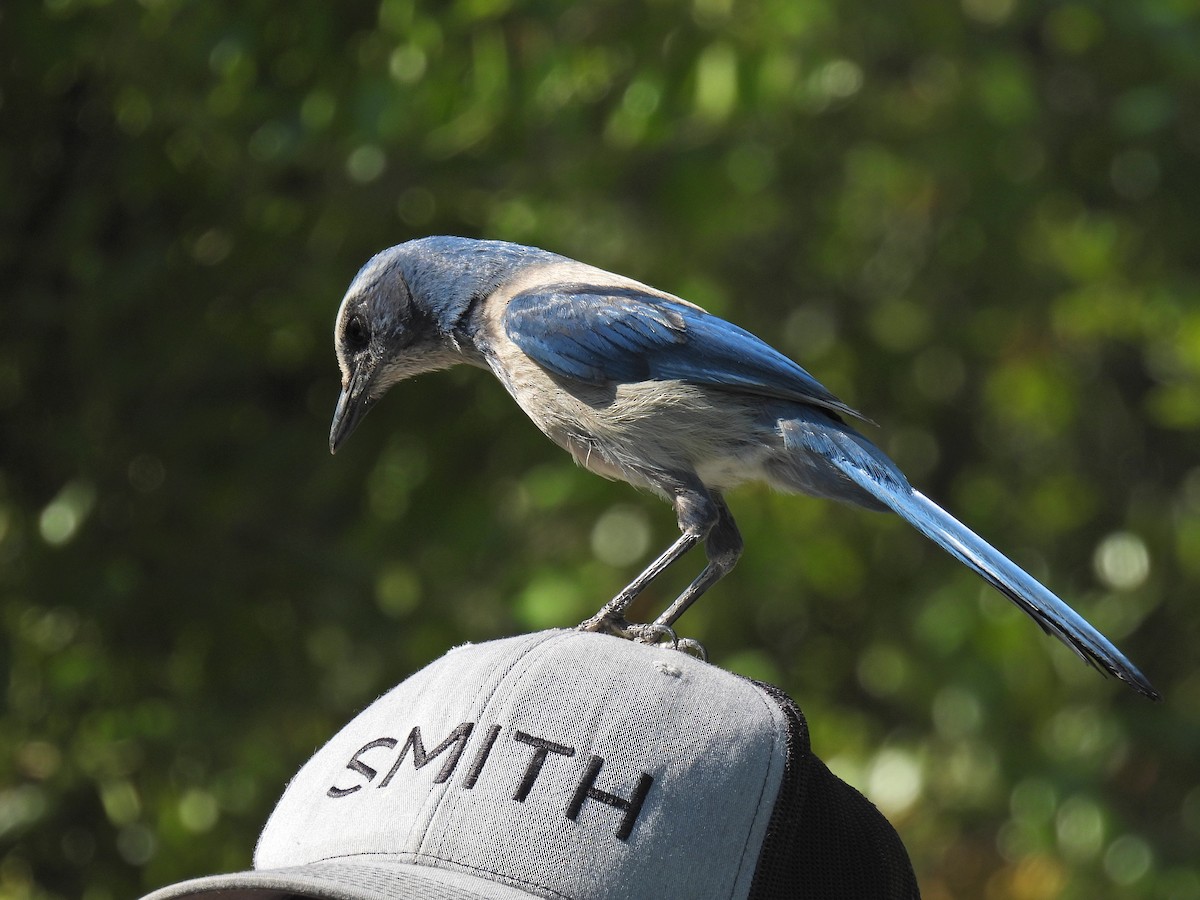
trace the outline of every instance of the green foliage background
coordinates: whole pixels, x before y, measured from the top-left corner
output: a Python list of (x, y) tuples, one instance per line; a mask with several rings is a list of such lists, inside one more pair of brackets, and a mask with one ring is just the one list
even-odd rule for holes
[[(351, 713), (453, 644), (580, 621), (676, 534), (666, 506), (577, 470), (526, 421), (498, 384), (477, 371), (446, 372), (400, 386), (333, 460), (325, 446), (338, 381), (329, 332), (342, 291), (368, 255), (413, 236), (449, 232), (538, 244), (682, 294), (770, 339), (882, 426), (871, 432), (919, 484), (1066, 596), (1141, 665), (1167, 698), (1157, 707), (1098, 677), (950, 559), (893, 519), (748, 488), (730, 498), (749, 545), (741, 566), (683, 621), (720, 664), (783, 684), (805, 707), (818, 751), (887, 812), (910, 848), (926, 897), (1200, 897), (1200, 467), (1200, 317), (1196, 213), (1200, 206), (1200, 6), (1193, 0), (874, 2), (847, 0), (229, 2), (45, 0), (0, 8), (0, 608), (4, 631), (0, 774), (0, 897), (122, 898), (188, 876), (248, 866), (255, 835), (289, 776)], [(651, 600), (663, 605), (701, 563), (690, 559)]]

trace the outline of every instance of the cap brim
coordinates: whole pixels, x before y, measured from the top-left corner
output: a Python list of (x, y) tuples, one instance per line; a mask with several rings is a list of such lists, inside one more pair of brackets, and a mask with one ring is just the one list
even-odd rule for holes
[(457, 871), (407, 863), (386, 861), (370, 856), (277, 869), (248, 871), (198, 878), (165, 887), (145, 896), (143, 900), (276, 900), (296, 896), (318, 900), (466, 900), (526, 900), (537, 895), (506, 884)]

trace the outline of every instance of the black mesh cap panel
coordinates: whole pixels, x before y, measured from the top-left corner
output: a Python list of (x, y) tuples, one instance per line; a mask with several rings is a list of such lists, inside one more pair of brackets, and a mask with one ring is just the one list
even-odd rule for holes
[(876, 900), (908, 900), (921, 896), (909, 857), (896, 831), (872, 803), (846, 783), (835, 777), (811, 750), (807, 724), (800, 710), (786, 694), (774, 686), (757, 683), (783, 711), (788, 722), (787, 759), (780, 792), (771, 816), (750, 893), (751, 900)]

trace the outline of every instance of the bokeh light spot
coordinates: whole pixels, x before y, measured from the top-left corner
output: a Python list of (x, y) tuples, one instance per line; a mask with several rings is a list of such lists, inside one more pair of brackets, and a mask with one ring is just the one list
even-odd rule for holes
[(1144, 584), (1149, 575), (1151, 566), (1149, 552), (1143, 540), (1131, 532), (1116, 532), (1104, 538), (1093, 554), (1093, 565), (1096, 575), (1105, 585), (1114, 590), (1133, 590)]
[(591, 548), (597, 559), (613, 567), (623, 567), (643, 557), (648, 550), (650, 539), (650, 527), (644, 512), (638, 508), (621, 505), (612, 507), (597, 520), (591, 535)]

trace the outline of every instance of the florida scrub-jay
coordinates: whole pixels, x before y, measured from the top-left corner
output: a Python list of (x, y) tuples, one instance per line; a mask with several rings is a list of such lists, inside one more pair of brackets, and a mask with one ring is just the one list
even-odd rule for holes
[[(1096, 629), (1023, 570), (911, 486), (891, 459), (846, 422), (861, 416), (830, 393), (804, 369), (750, 333), (682, 299), (633, 280), (540, 249), (503, 242), (440, 236), (410, 241), (376, 254), (355, 276), (336, 315), (335, 344), (343, 385), (330, 432), (330, 449), (335, 452), (378, 399), (393, 385), (408, 377), (465, 363), (492, 371), (536, 426), (588, 470), (653, 492), (673, 505), (681, 536), (582, 627), (636, 636), (665, 631), (694, 601), (733, 567), (744, 546), (723, 495), (746, 481), (763, 481), (780, 490), (843, 501), (873, 510), (893, 510), (1000, 591), (1087, 662), (1152, 698), (1159, 696), (1138, 669)], [(623, 616), (631, 601), (670, 564), (701, 542), (708, 562), (699, 575), (651, 626), (630, 626)]]

